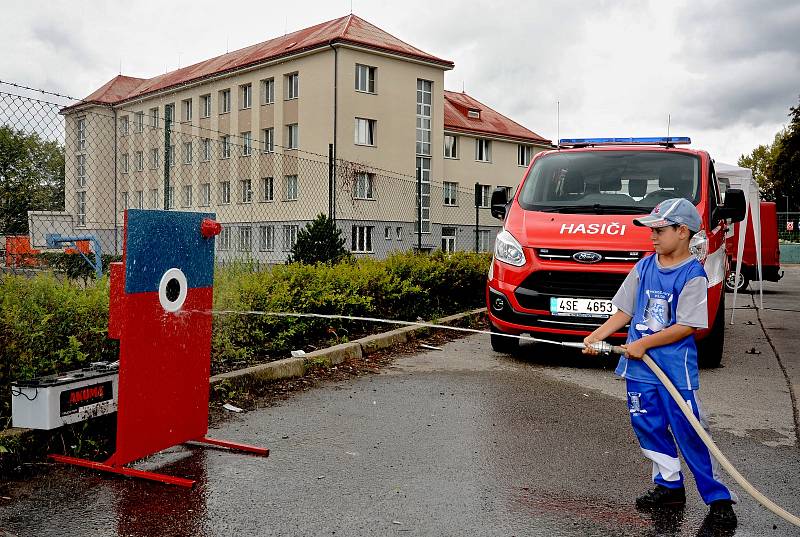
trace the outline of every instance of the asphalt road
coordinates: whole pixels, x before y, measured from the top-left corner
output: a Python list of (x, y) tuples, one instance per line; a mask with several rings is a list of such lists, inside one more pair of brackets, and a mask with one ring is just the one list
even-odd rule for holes
[[(178, 447), (151, 458), (136, 466), (200, 480), (193, 491), (62, 467), (15, 487), (11, 499), (0, 502), (0, 528), (19, 536), (137, 536), (361, 535), (614, 536), (697, 535), (706, 510), (690, 481), (686, 510), (653, 516), (638, 513), (631, 505), (635, 496), (649, 487), (650, 465), (643, 459), (629, 425), (622, 383), (594, 360), (538, 345), (526, 346), (515, 357), (492, 353), (486, 336), (474, 336), (447, 344), (443, 349), (400, 358), (382, 374), (331, 384), (295, 396), (277, 406), (237, 415), (212, 430), (210, 436), (271, 447), (272, 455), (265, 459), (218, 450)], [(764, 304), (772, 310), (736, 309), (735, 325), (728, 327), (724, 367), (701, 372), (701, 397), (710, 414), (714, 437), (721, 449), (756, 487), (793, 513), (800, 513), (800, 460), (787, 377), (800, 389), (800, 362), (796, 355), (800, 328), (796, 312), (776, 310), (800, 309), (800, 269), (791, 268), (782, 283), (765, 285)], [(740, 492), (738, 536), (800, 535), (800, 531), (775, 517)], [(752, 305), (752, 296), (742, 295), (738, 306)]]

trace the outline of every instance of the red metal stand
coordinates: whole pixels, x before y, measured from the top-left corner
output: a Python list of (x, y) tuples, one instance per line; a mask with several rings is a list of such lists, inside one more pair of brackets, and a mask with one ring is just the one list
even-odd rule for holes
[(191, 488), (195, 481), (128, 468), (129, 463), (170, 447), (189, 441), (265, 456), (269, 455), (269, 449), (207, 438), (211, 339), (211, 311), (213, 298), (214, 236), (222, 230), (211, 214), (165, 211), (130, 210), (125, 212), (123, 263), (111, 263), (109, 322), (109, 338), (120, 340), (119, 391), (118, 395), (116, 451), (103, 463), (59, 455), (50, 455), (54, 461)]

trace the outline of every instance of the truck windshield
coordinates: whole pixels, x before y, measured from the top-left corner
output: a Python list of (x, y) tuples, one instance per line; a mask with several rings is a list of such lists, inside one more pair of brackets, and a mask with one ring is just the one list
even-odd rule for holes
[(660, 202), (668, 198), (684, 197), (696, 204), (701, 196), (700, 167), (699, 158), (693, 155), (660, 151), (566, 151), (545, 156), (539, 159), (531, 169), (523, 184), (518, 200), (523, 209), (553, 212), (648, 213)]

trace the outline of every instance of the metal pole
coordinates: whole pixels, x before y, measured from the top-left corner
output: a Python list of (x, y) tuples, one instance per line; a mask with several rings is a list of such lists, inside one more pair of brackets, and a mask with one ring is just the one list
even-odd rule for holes
[[(417, 168), (417, 197), (418, 209), (417, 213), (418, 222), (417, 220), (418, 228), (418, 251), (421, 252), (422, 250), (422, 171), (421, 162), (419, 162)], [(420, 160), (418, 156), (418, 162)]]
[(479, 217), (480, 195), (480, 185), (477, 181), (475, 184), (475, 252), (478, 253), (479, 251)]
[(165, 154), (164, 163), (164, 209), (169, 210), (170, 164), (171, 129), (172, 115), (171, 109), (167, 106), (165, 116), (165, 135), (164, 156)]
[(334, 147), (332, 143), (329, 146), (329, 153), (328, 157), (329, 159), (329, 217), (332, 221), (335, 219), (334, 208), (334, 153), (333, 155)]

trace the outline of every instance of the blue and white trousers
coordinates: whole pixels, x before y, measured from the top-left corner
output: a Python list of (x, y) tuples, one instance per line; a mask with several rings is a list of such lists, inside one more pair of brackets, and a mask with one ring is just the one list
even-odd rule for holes
[[(626, 379), (628, 405), (632, 426), (645, 457), (652, 461), (652, 477), (655, 484), (670, 488), (683, 488), (683, 477), (675, 442), (695, 479), (699, 493), (706, 504), (719, 500), (736, 500), (735, 496), (720, 480), (717, 474), (717, 464), (707, 448), (664, 386), (660, 384), (647, 383)], [(695, 392), (691, 390), (679, 390), (682, 397), (691, 407), (695, 415), (708, 433), (708, 426)]]

